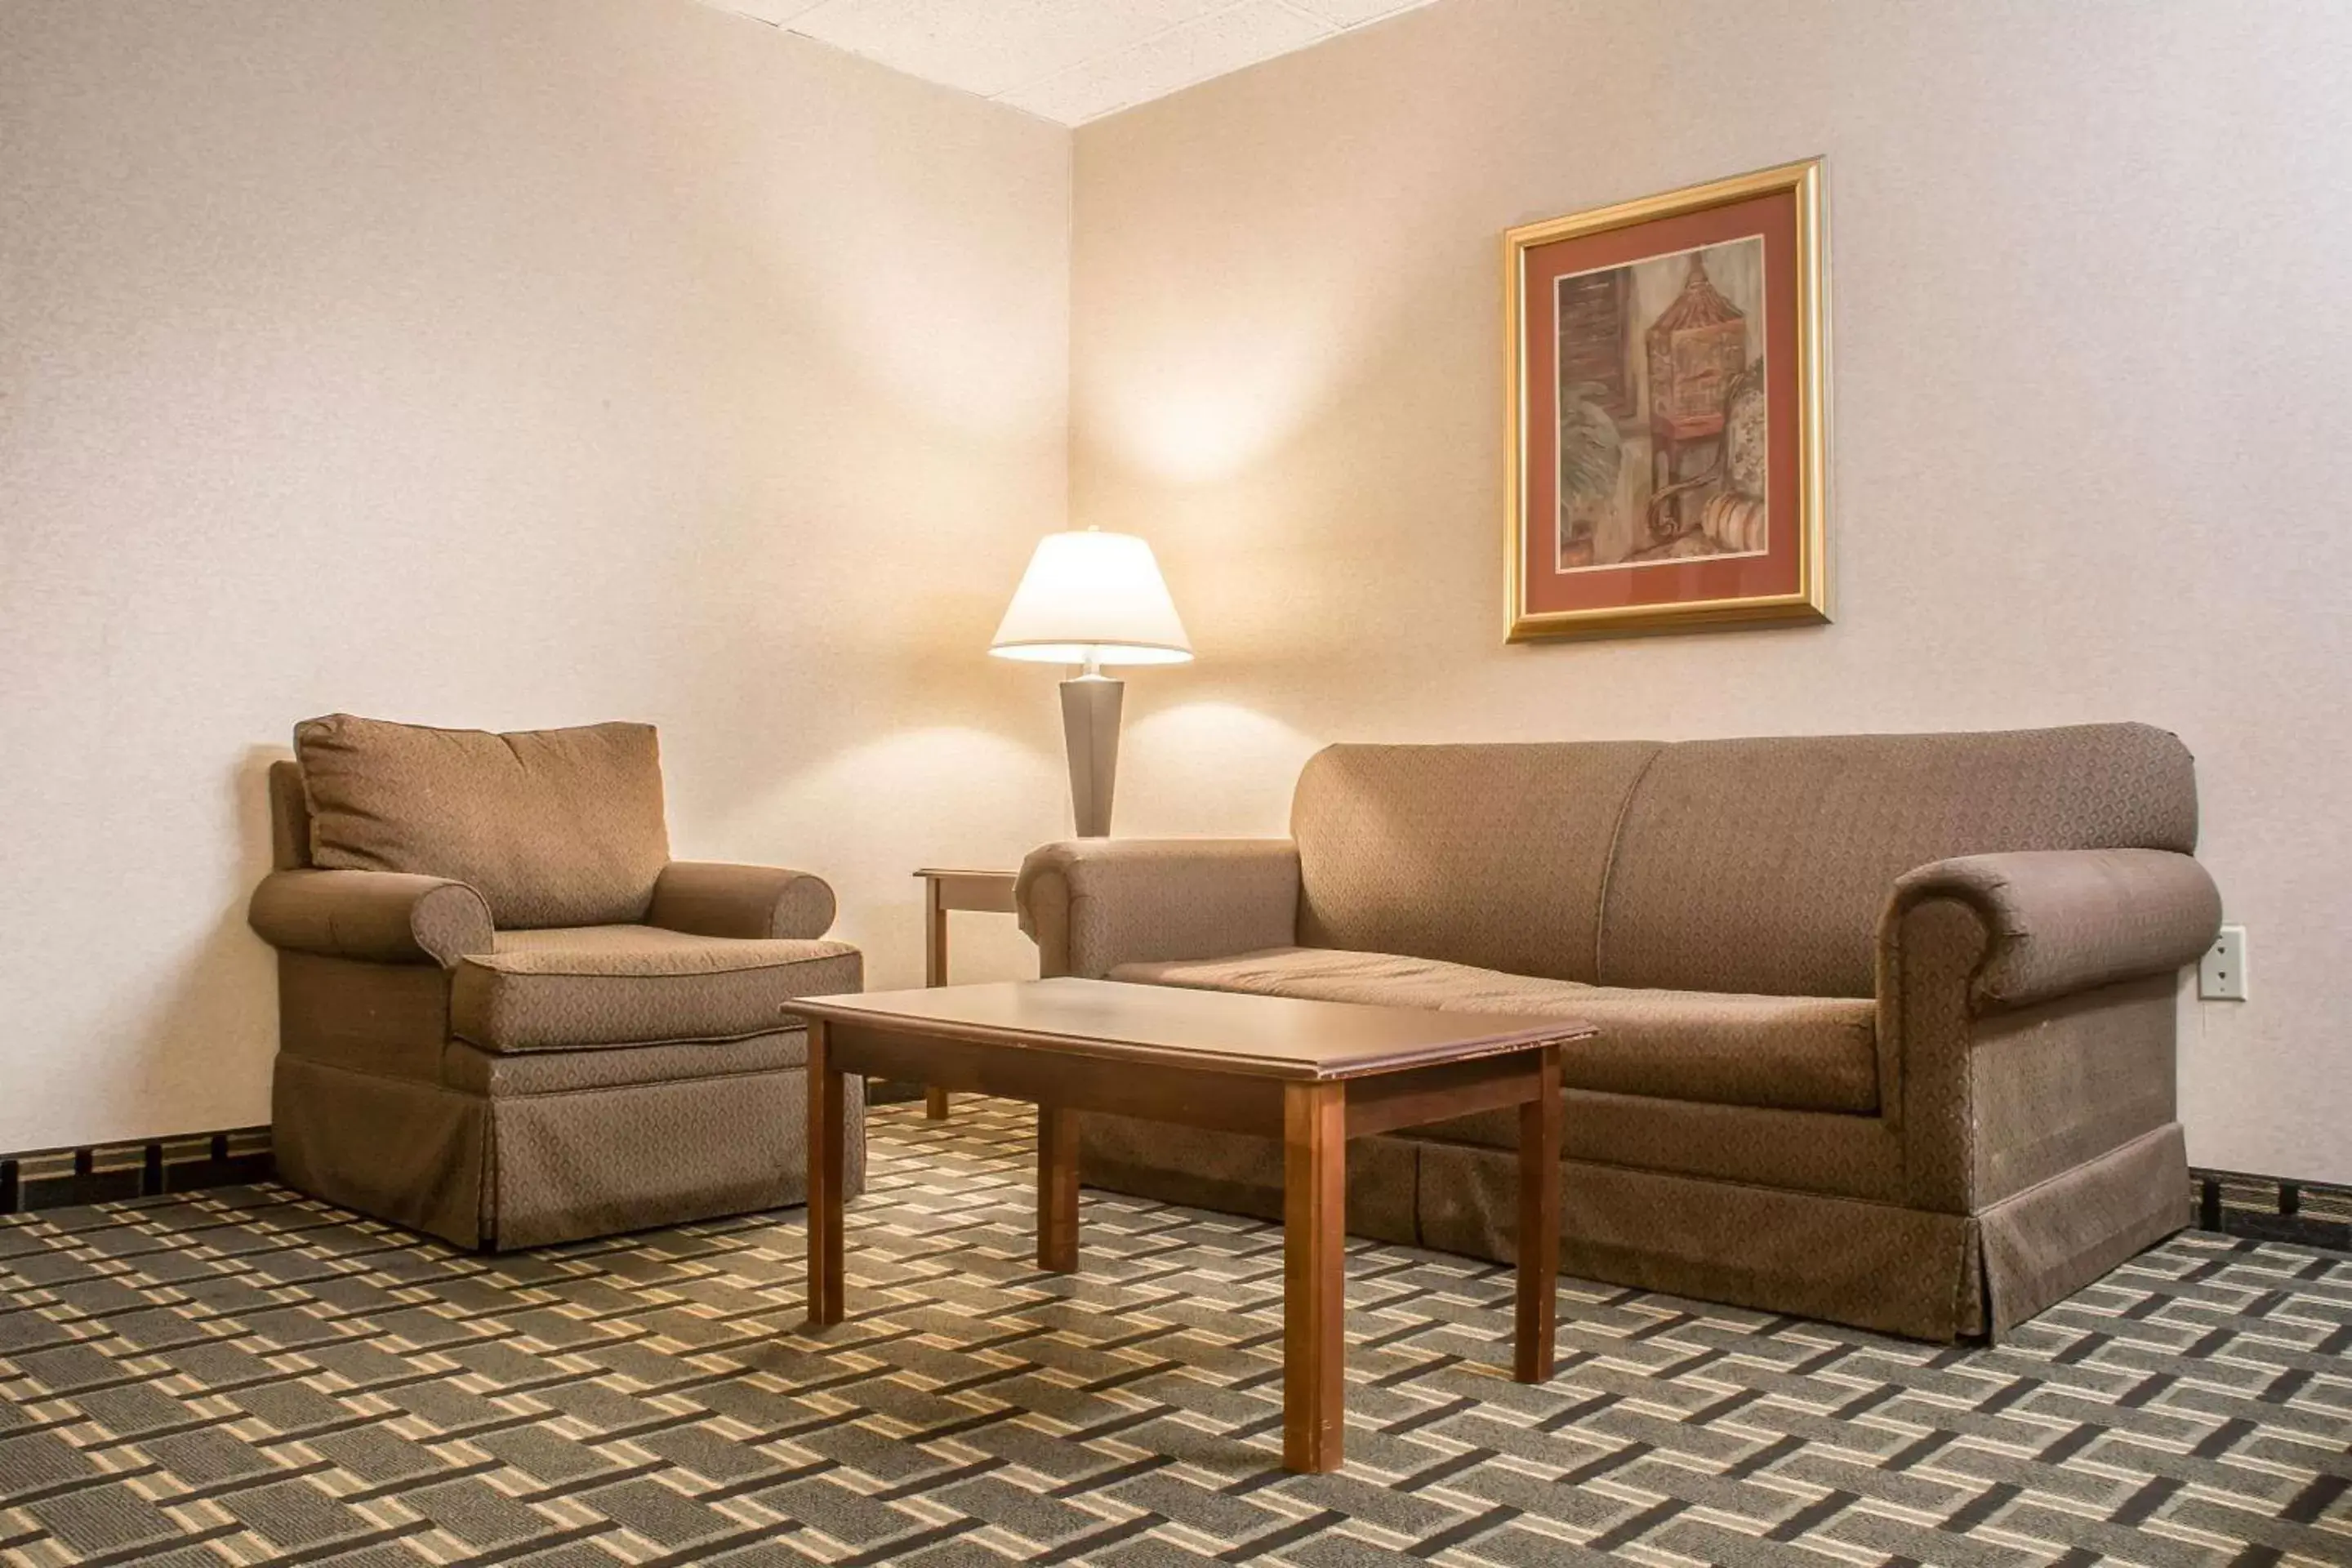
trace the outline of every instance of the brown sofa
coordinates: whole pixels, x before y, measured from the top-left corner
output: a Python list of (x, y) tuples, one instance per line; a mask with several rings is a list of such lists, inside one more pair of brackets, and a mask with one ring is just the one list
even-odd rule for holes
[[(1017, 902), (1047, 973), (1451, 1008), (1557, 1012), (1599, 1024), (1601, 1036), (1567, 1054), (1562, 1269), (1580, 1276), (1936, 1340), (2000, 1333), (2184, 1225), (2189, 1184), (2174, 1095), (2177, 975), (2215, 936), (2220, 900), (2198, 861), (2192, 759), (2171, 734), (2124, 723), (2020, 732), (1523, 745), (1333, 746), (1309, 761), (1297, 786), (1289, 840), (1071, 841), (1038, 848), (1023, 868)], [(1512, 1244), (1515, 1118), (1470, 1118), (1350, 1144), (1349, 1226), (1365, 1235), (1506, 1260)], [(1273, 1142), (1090, 1115), (1081, 1142), (1085, 1180), (1115, 1190), (1267, 1216), (1280, 1213), (1281, 1152)]]
[[(790, 998), (860, 990), (863, 959), (852, 945), (823, 939), (835, 910), (830, 887), (803, 871), (669, 859), (656, 731), (633, 723), (509, 734), (425, 729), (337, 715), (297, 726), (295, 760), (269, 770), (275, 868), (251, 897), (250, 925), (278, 950), (281, 1037), (273, 1088), (273, 1140), (279, 1175), (299, 1191), (471, 1247), (513, 1248), (798, 1203), (805, 1197), (805, 1037), (780, 1011)], [(850, 1190), (863, 1181), (863, 1111), (851, 1082)]]

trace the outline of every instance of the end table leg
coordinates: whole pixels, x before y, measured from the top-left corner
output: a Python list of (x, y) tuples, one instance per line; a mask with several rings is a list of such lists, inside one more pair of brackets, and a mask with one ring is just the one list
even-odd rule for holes
[(1078, 1113), (1067, 1109), (1040, 1104), (1037, 1114), (1037, 1259), (1040, 1269), (1063, 1273), (1076, 1272), (1078, 1261)]
[(838, 1323), (844, 1316), (843, 1249), (845, 1166), (845, 1109), (843, 1074), (831, 1062), (825, 1022), (811, 1019), (807, 1028), (808, 1168), (806, 1217), (808, 1242), (807, 1281), (809, 1322), (819, 1327)]
[(1538, 1095), (1520, 1108), (1517, 1289), (1515, 1338), (1515, 1377), (1523, 1383), (1547, 1382), (1553, 1373), (1558, 1283), (1562, 1109), (1559, 1047), (1543, 1047), (1538, 1060)]
[[(948, 983), (948, 912), (943, 884), (937, 877), (926, 878), (925, 986), (940, 987)], [(926, 1120), (945, 1121), (949, 1117), (949, 1097), (947, 1089), (926, 1086)]]
[(1285, 1097), (1285, 1468), (1295, 1473), (1337, 1471), (1343, 1462), (1345, 1407), (1344, 1260), (1346, 1105), (1344, 1082), (1286, 1084)]

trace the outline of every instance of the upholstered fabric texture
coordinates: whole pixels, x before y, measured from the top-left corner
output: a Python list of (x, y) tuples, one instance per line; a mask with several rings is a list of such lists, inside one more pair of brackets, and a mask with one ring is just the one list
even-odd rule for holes
[(274, 1065), (272, 1118), (273, 1153), (279, 1178), (302, 1192), (468, 1247), (490, 1240), (489, 1213), (495, 1207), (488, 1102), (429, 1082), (379, 1076), (281, 1052)]
[[(1292, 944), (1407, 954), (1513, 973), (1632, 988), (1858, 998), (1874, 995), (1877, 930), (1896, 879), (1932, 863), (2023, 850), (2192, 851), (2197, 813), (2192, 759), (2175, 736), (2142, 724), (2109, 724), (2005, 732), (1508, 745), (1332, 746), (1310, 760), (1295, 792), (1291, 840), (1097, 840), (1049, 845), (1032, 854), (1015, 894), (1024, 929), (1039, 941), (1044, 973), (1102, 976), (1122, 963), (1213, 957)], [(2189, 905), (2140, 913), (2141, 942), (2174, 941), (2200, 921), (2201, 868), (2172, 863), (2163, 895)], [(2051, 863), (2047, 876), (2098, 877), (2105, 872)], [(2028, 962), (2021, 947), (2002, 961), (2020, 976)], [(1997, 973), (1994, 990), (2021, 983)]]
[(831, 927), (837, 909), (834, 890), (825, 880), (808, 872), (784, 868), (712, 862), (672, 861), (663, 868), (655, 885), (646, 923), (673, 931), (703, 936), (760, 940), (822, 938)]
[[(1105, 1112), (1088, 1112), (1080, 1118), (1080, 1170), (1085, 1184), (1129, 1192), (1166, 1190), (1167, 1201), (1279, 1221), (1284, 1214), (1285, 1158), (1281, 1140), (1182, 1127)], [(1416, 1145), (1408, 1138), (1375, 1136), (1349, 1141), (1347, 1147), (1346, 1224), (1349, 1234), (1409, 1244), (1415, 1238)]]
[(2120, 983), (1982, 1018), (1971, 1033), (1968, 1052), (1969, 1110), (1976, 1131), (1971, 1140), (1969, 1198), (1974, 1208), (2005, 1202), (2118, 1146), (2178, 1125), (2175, 976), (2165, 974)]
[(1891, 1202), (1901, 1200), (1906, 1142), (1886, 1118), (1822, 1113), (1567, 1089), (1564, 1093), (1563, 1150), (1567, 1157), (1602, 1164), (1682, 1173), (1722, 1182)]
[[(1330, 747), (1301, 774), (1287, 842), (1056, 847), (1034, 858), (1016, 893), (1048, 973), (1395, 1005), (1552, 1014), (1595, 1023), (1599, 1036), (1563, 1051), (1568, 1266), (1607, 1279), (1934, 1338), (2000, 1331), (2179, 1226), (2186, 1170), (2174, 1093), (2176, 973), (2210, 942), (2221, 904), (2193, 850), (2198, 815), (2191, 759), (2172, 735), (2124, 723), (2015, 732), (1541, 746)], [(1504, 1258), (1516, 1212), (1517, 1114), (1489, 1112), (1373, 1140), (1387, 1168), (1412, 1155), (1419, 1240)], [(1263, 1210), (1269, 1143), (1111, 1124), (1086, 1134), (1090, 1179), (1150, 1196)], [(1394, 1194), (1353, 1195), (1350, 1217), (1398, 1235)], [(1282, 869), (1297, 879), (1294, 929), (1278, 927)]]
[[(1686, 1297), (1832, 1321), (1936, 1342), (1987, 1332), (1979, 1240), (1974, 1221), (1881, 1204), (1570, 1159), (1562, 1167), (1561, 1268), (1587, 1277)], [(1429, 1143), (1421, 1147), (1419, 1226), (1421, 1244), (1504, 1261), (1516, 1256), (1517, 1156), (1470, 1146)]]
[(451, 995), (452, 1031), (457, 1037), (488, 1050), (508, 1052), (725, 1038), (767, 1033), (789, 1025), (783, 1006), (795, 997), (856, 992), (862, 988), (862, 955), (847, 943), (825, 941), (751, 941), (698, 937), (641, 925), (499, 932), (495, 952), (467, 959), (456, 970)]
[(271, 830), (272, 868), (279, 871), (310, 867), (310, 820), (300, 766), (290, 759), (273, 762), (266, 772)]
[(1955, 899), (1975, 910), (1987, 930), (1987, 949), (1970, 982), (1971, 1000), (1981, 1011), (2011, 1007), (2141, 975), (2171, 973), (2198, 959), (2217, 935), (2221, 915), (2220, 894), (2201, 865), (2185, 854), (2151, 848), (1982, 854), (1924, 865), (1898, 879), (1881, 935), (1895, 929), (1906, 910), (1930, 899)]
[(2185, 1139), (2180, 1126), (2168, 1123), (2074, 1165), (1982, 1212), (1978, 1219), (1982, 1238), (1988, 1331), (1998, 1334), (2031, 1318), (2051, 1303), (2182, 1228), (2177, 1184), (2185, 1165)]
[(1563, 1049), (1562, 1081), (1570, 1088), (1750, 1106), (1867, 1114), (1879, 1108), (1874, 1005), (1870, 1001), (1628, 990), (1512, 974), (1404, 955), (1307, 948), (1280, 948), (1221, 959), (1119, 965), (1109, 977), (1122, 981), (1450, 1011), (1552, 1014), (1597, 1025), (1602, 1033)]
[(495, 933), (488, 906), (479, 892), (465, 883), (417, 874), (307, 869), (275, 870), (259, 884), (248, 903), (248, 923), (256, 932), (278, 948), (383, 963), (455, 963), (461, 956), (491, 952)]
[(1287, 841), (1197, 839), (1150, 840), (1086, 839), (1044, 845), (1026, 857), (1016, 883), (1015, 900), (1022, 929), (1038, 942), (1042, 975), (1102, 978), (1118, 963), (1214, 956), (1293, 942), (1299, 888), (1298, 855)]
[[(272, 1137), (281, 1178), (305, 1193), (466, 1246), (509, 1249), (800, 1203), (805, 1197), (806, 1074), (799, 1066), (554, 1092), (483, 1095), (347, 1070), (281, 1054), (276, 1068)], [(862, 1079), (846, 1083), (849, 1191), (862, 1186), (865, 1148)]]
[[(298, 728), (299, 760), (268, 770), (274, 869), (249, 900), (248, 923), (278, 950), (280, 1042), (273, 1093), (274, 1145), (282, 1179), (314, 1195), (467, 1246), (513, 1248), (793, 1204), (804, 1194), (806, 1033), (784, 1005), (799, 996), (860, 990), (863, 963), (855, 947), (820, 939), (835, 912), (831, 888), (805, 871), (668, 859), (656, 737), (650, 727), (623, 724), (507, 735), (421, 729), (336, 716)], [(852, 1106), (851, 1183), (863, 1172), (862, 1111)]]
[[(790, 1069), (564, 1093), (489, 1099), (497, 1157), (493, 1239), (501, 1250), (801, 1203), (806, 1197), (806, 1072)], [(847, 1192), (862, 1190), (864, 1174), (863, 1079), (845, 1087)]]
[(805, 1062), (806, 1030), (797, 1026), (767, 1034), (727, 1039), (646, 1045), (626, 1049), (601, 1047), (503, 1052), (484, 1050), (460, 1039), (449, 1041), (443, 1050), (441, 1079), (448, 1087), (480, 1095), (548, 1094), (803, 1068)]
[(1309, 759), (1295, 789), (1291, 831), (1299, 849), (1301, 893), (1297, 941), (1304, 945), (1412, 954), (1529, 975), (1593, 981), (1601, 894), (1618, 821), (1639, 780), (1661, 748), (1652, 742), (1609, 743), (1333, 746)]
[(439, 1081), (442, 1050), (448, 1038), (450, 973), (437, 965), (388, 964), (283, 949), (278, 953), (279, 1054), (356, 1071), (432, 1083)]
[(2013, 732), (1780, 738), (1676, 743), (1657, 754), (1625, 809), (1603, 905), (1598, 979), (1613, 985), (1851, 996), (1874, 994), (1874, 936), (1896, 879), (1931, 862), (2001, 851), (2144, 848), (2189, 853), (2196, 844), (2197, 809), (2191, 757), (2173, 735), (2139, 724), (2111, 724)]
[(295, 736), (310, 819), (311, 861), (320, 868), (418, 873), (465, 882), (480, 891), (501, 930), (641, 921), (668, 856), (656, 736), (651, 726), (622, 723), (510, 733), (434, 729), (336, 714), (298, 724)]

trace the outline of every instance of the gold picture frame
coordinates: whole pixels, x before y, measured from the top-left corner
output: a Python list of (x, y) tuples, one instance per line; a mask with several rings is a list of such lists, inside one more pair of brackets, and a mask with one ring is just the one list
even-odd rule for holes
[[(1822, 159), (1817, 158), (1510, 229), (1505, 235), (1507, 640), (1515, 642), (1827, 621), (1830, 617), (1826, 521), (1828, 316)], [(1733, 275), (1719, 290), (1707, 267)]]

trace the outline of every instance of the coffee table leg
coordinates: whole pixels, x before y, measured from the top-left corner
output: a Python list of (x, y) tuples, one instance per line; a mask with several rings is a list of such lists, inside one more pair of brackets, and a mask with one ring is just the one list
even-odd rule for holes
[(807, 1281), (809, 1322), (819, 1327), (838, 1323), (844, 1316), (843, 1249), (845, 1165), (844, 1075), (831, 1064), (825, 1023), (812, 1019), (807, 1026), (808, 1169), (806, 1218), (808, 1243)]
[(1562, 1107), (1559, 1047), (1550, 1045), (1538, 1053), (1539, 1096), (1520, 1108), (1517, 1261), (1515, 1338), (1515, 1377), (1525, 1383), (1545, 1382), (1553, 1374), (1559, 1254)]
[(1064, 1273), (1076, 1271), (1078, 1258), (1078, 1113), (1067, 1109), (1040, 1104), (1037, 1114), (1037, 1260), (1040, 1269)]
[(1346, 1106), (1344, 1083), (1287, 1083), (1285, 1095), (1285, 1468), (1295, 1473), (1337, 1471), (1344, 1460), (1344, 1258)]

